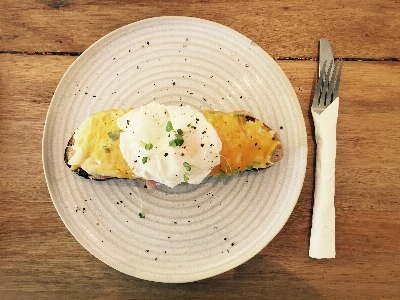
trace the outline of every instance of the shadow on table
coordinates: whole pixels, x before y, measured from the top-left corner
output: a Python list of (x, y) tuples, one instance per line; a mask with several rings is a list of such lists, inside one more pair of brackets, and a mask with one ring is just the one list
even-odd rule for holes
[[(291, 273), (278, 264), (271, 262), (264, 258), (257, 256), (235, 269), (214, 277), (195, 282), (180, 284), (166, 284), (143, 281), (135, 287), (137, 293), (135, 295), (142, 299), (146, 298), (173, 299), (240, 299), (244, 297), (254, 299), (321, 299), (321, 295), (311, 286), (307, 282)], [(140, 286), (143, 290), (143, 294), (136, 289)]]

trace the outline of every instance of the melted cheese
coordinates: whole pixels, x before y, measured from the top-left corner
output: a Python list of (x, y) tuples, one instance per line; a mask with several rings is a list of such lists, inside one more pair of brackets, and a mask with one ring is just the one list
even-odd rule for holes
[(136, 178), (131, 169), (123, 157), (119, 147), (120, 139), (112, 140), (107, 133), (112, 132), (118, 132), (120, 131), (117, 125), (117, 119), (127, 113), (130, 110), (124, 110), (112, 109), (114, 110), (105, 111), (94, 114), (83, 122), (76, 131), (74, 135), (74, 144), (72, 148), (76, 151), (68, 162), (73, 170), (80, 168), (84, 169), (87, 173), (96, 176), (108, 176), (122, 178)]
[(211, 176), (220, 175), (220, 170), (224, 171), (227, 175), (231, 175), (231, 170), (237, 170), (238, 172), (245, 171), (248, 167), (259, 168), (265, 168), (271, 165), (271, 155), (277, 146), (280, 145), (280, 141), (274, 139), (275, 132), (267, 127), (260, 121), (256, 119), (246, 119), (246, 116), (233, 113), (227, 113), (211, 111), (203, 111), (204, 116), (213, 126), (219, 134), (222, 143), (222, 147), (220, 165), (215, 167), (209, 175)]

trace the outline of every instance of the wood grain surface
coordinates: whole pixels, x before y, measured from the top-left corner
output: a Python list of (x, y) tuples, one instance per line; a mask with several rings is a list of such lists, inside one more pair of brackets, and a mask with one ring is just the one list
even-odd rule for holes
[[(227, 1), (118, 1), (40, 0), (20, 1), (2, 0), (0, 7), (0, 160), (0, 299), (240, 299), (245, 297), (259, 299), (399, 299), (400, 291), (400, 120), (400, 1), (368, 1), (368, 5), (357, 1), (327, 1), (323, 4), (310, 1)], [(80, 53), (102, 36), (122, 26), (141, 19), (164, 15), (181, 15), (205, 18), (228, 26), (249, 37), (275, 58), (293, 85), (301, 106), (308, 136), (308, 163), (304, 185), (295, 209), (284, 227), (271, 243), (252, 259), (231, 271), (202, 281), (184, 284), (164, 284), (145, 281), (120, 273), (101, 262), (82, 247), (67, 230), (53, 206), (44, 177), (41, 155), (41, 142), (46, 114), (55, 89), (63, 74)], [(318, 40), (322, 37), (329, 38), (336, 57), (345, 58), (340, 91), (340, 109), (338, 123), (336, 174), (336, 233), (337, 258), (328, 260), (315, 260), (307, 257), (311, 223), (314, 179), (315, 144), (310, 106), (316, 78)]]

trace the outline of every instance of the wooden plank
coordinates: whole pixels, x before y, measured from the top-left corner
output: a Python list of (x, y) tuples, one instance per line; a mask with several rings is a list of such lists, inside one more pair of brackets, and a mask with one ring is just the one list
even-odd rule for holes
[(37, 1), (33, 0), (23, 1), (3, 0), (0, 4), (0, 8), (4, 13), (0, 19), (0, 51), (33, 52), (81, 52), (104, 35), (122, 26), (147, 18), (170, 15), (179, 15), (202, 18), (220, 23), (236, 30), (250, 38), (273, 57), (283, 57), (317, 59), (317, 44), (320, 37), (327, 37), (333, 45), (335, 57), (378, 59), (400, 59), (400, 3), (394, 0), (384, 1), (375, 0), (366, 2), (356, 1), (338, 3), (334, 0), (319, 2), (311, 1), (273, 1), (253, 0), (249, 1), (203, 0), (187, 1), (184, 5), (169, 1), (101, 1), (45, 0)]
[[(357, 207), (364, 210), (378, 211), (400, 211), (400, 198), (395, 196), (400, 193), (400, 184), (398, 180), (400, 173), (400, 157), (396, 154), (394, 148), (400, 141), (400, 121), (397, 117), (400, 112), (400, 91), (398, 83), (400, 79), (400, 64), (392, 62), (345, 62), (343, 69), (340, 91), (340, 103), (338, 123), (336, 174), (336, 192), (337, 198), (336, 207), (343, 209), (350, 209)], [(313, 121), (309, 112), (315, 81), (317, 62), (309, 62), (305, 63), (300, 61), (292, 62), (278, 61), (292, 83), (299, 99), (305, 119), (309, 143), (308, 167), (306, 176), (313, 176), (315, 151), (312, 131)], [(302, 189), (314, 187), (305, 185)], [(386, 178), (380, 181), (376, 178)]]
[(271, 298), (351, 298), (354, 294), (361, 298), (375, 298), (396, 299), (399, 293), (400, 255), (400, 186), (398, 181), (400, 170), (400, 159), (395, 150), (400, 140), (399, 103), (400, 62), (345, 62), (340, 93), (340, 112), (338, 124), (337, 193), (336, 197), (337, 239), (337, 259), (315, 261), (308, 257), (308, 245), (312, 204), (314, 157), (315, 146), (309, 109), (314, 86), (317, 61), (277, 61), (290, 80), (297, 94), (305, 120), (309, 147), (308, 164), (305, 182), (298, 202), (286, 225), (270, 244), (251, 260), (235, 269), (210, 279), (188, 284), (164, 284), (149, 282), (130, 277), (112, 269), (94, 257), (77, 242), (64, 226), (53, 205), (47, 190), (41, 163), (41, 140), (45, 117), (53, 93), (63, 74), (75, 58), (70, 56), (26, 55), (0, 54), (0, 146), (2, 144), (0, 172), (0, 294), (6, 298), (37, 298), (43, 295), (53, 299), (57, 297), (80, 299), (90, 297), (102, 299), (116, 298), (157, 299), (167, 297), (171, 299), (240, 298), (244, 295), (261, 298), (268, 294)]

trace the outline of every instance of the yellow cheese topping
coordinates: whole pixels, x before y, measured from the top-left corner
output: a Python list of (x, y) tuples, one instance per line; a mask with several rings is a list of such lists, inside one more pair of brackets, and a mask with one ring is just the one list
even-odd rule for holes
[(268, 167), (271, 163), (271, 155), (276, 147), (280, 145), (280, 141), (274, 139), (275, 132), (267, 127), (259, 120), (240, 114), (211, 111), (202, 111), (207, 120), (217, 131), (222, 142), (222, 148), (220, 161), (220, 165), (215, 167), (209, 175), (213, 176), (220, 175), (221, 170), (230, 176), (233, 169), (239, 172), (244, 171), (248, 168), (263, 168)]
[(90, 174), (96, 176), (108, 176), (122, 178), (136, 178), (131, 169), (123, 158), (119, 145), (119, 137), (113, 140), (107, 133), (121, 132), (117, 124), (117, 119), (130, 111), (130, 109), (124, 110), (115, 109), (97, 113), (88, 118), (79, 128), (74, 135), (74, 144), (73, 148), (76, 152), (69, 162), (72, 171), (80, 167)]

